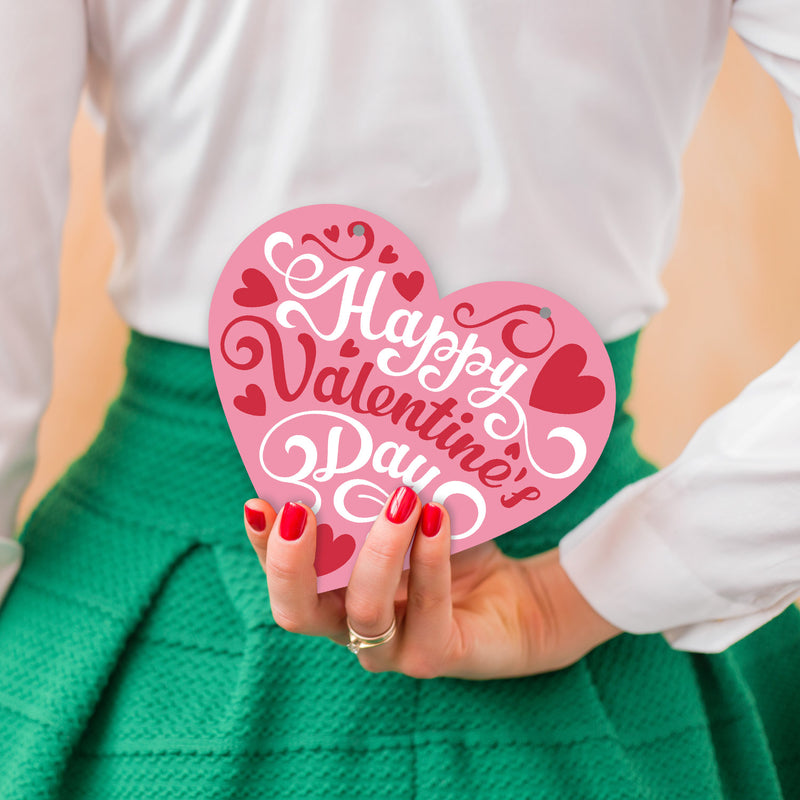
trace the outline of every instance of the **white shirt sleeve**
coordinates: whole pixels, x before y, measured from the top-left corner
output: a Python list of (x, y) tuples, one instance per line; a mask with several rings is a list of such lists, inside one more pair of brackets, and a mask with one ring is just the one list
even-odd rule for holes
[(14, 538), (15, 518), (20, 496), (30, 480), (35, 458), (35, 440), (40, 419), (49, 399), (52, 380), (52, 339), (58, 301), (58, 271), (62, 230), (69, 189), (69, 140), (84, 78), (87, 42), (84, 2), (77, 0), (0, 0), (0, 237), (0, 601), (4, 596), (21, 562), (22, 550)]
[[(662, 632), (675, 649), (718, 653), (781, 612), (800, 596), (800, 342), (778, 364), (750, 384), (734, 401), (711, 417), (699, 429), (679, 458), (666, 469), (623, 490), (563, 539), (560, 546), (561, 563), (582, 594), (600, 614), (621, 629), (636, 633)], [(775, 78), (793, 114), (797, 144), (800, 150), (800, 3), (795, 0), (735, 0), (730, 23), (763, 67)]]

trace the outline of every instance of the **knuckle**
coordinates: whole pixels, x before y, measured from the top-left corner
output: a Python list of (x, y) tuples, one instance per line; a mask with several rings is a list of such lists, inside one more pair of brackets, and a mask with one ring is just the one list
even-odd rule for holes
[(298, 579), (298, 570), (293, 560), (285, 553), (277, 553), (273, 551), (268, 553), (265, 563), (265, 570), (268, 578), (271, 582), (284, 583), (292, 583)]
[(409, 594), (408, 601), (408, 605), (412, 613), (425, 614), (429, 613), (438, 607), (444, 601), (444, 597), (441, 593), (424, 589), (416, 589)]
[(438, 677), (441, 673), (440, 659), (434, 657), (430, 654), (412, 650), (403, 657), (400, 664), (402, 672), (411, 677), (419, 679), (430, 679)]
[(384, 617), (384, 612), (381, 606), (376, 600), (357, 595), (355, 596), (348, 596), (346, 604), (347, 615), (353, 628), (357, 630), (362, 629), (366, 631), (380, 627), (381, 621)]
[(450, 653), (451, 659), (455, 653), (456, 659), (468, 663), (472, 663), (476, 660), (477, 650), (477, 644), (474, 636), (461, 631), (458, 635)]
[[(446, 562), (445, 557), (442, 553), (436, 551), (431, 548), (426, 548), (423, 552), (422, 548), (418, 548), (413, 554), (414, 566), (417, 570), (429, 572), (436, 572), (442, 569)], [(449, 558), (449, 551), (446, 556)]]
[(375, 538), (369, 539), (365, 545), (366, 553), (366, 557), (376, 565), (379, 569), (393, 565), (404, 552), (398, 544), (390, 537)]
[(303, 633), (307, 628), (306, 620), (304, 615), (298, 612), (293, 612), (273, 607), (272, 611), (273, 619), (278, 626), (287, 631), (293, 633)]
[(359, 662), (364, 670), (370, 673), (375, 674), (382, 673), (390, 670), (389, 668), (373, 657), (366, 655), (361, 655), (359, 658)]

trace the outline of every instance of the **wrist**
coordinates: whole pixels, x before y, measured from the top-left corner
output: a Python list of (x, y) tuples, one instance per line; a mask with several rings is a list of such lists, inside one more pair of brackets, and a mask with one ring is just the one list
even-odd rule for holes
[(552, 619), (550, 619), (553, 651), (561, 666), (568, 666), (581, 658), (596, 647), (620, 634), (621, 630), (599, 614), (579, 591), (560, 563), (558, 548), (526, 560), (528, 569), (537, 575), (536, 580), (541, 582), (546, 593)]

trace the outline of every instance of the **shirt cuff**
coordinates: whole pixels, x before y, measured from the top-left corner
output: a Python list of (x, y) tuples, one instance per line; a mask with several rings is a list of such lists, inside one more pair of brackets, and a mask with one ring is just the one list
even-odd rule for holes
[(662, 633), (674, 648), (699, 652), (720, 652), (775, 616), (791, 604), (792, 597), (767, 609), (759, 608), (721, 596), (702, 581), (690, 564), (680, 558), (666, 543), (646, 518), (646, 504), (642, 502), (652, 482), (659, 483), (657, 475), (628, 486), (563, 538), (559, 546), (561, 564), (581, 594), (600, 615), (620, 629), (637, 634)]

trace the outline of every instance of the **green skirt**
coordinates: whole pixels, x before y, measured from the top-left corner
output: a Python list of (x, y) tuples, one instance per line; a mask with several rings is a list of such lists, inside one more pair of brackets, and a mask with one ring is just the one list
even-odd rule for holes
[[(794, 608), (723, 654), (711, 656), (672, 651), (661, 636), (619, 636), (565, 671), (530, 678), (477, 682), (443, 679), (420, 681), (396, 674), (368, 675), (345, 649), (329, 641), (286, 633), (272, 621), (264, 576), (242, 529), (242, 503), (254, 493), (228, 430), (215, 390), (208, 351), (132, 333), (127, 356), (127, 379), (96, 440), (40, 503), (24, 529), (25, 563), (0, 613), (0, 798), (17, 798), (171, 798), (579, 798), (703, 798), (800, 798), (800, 624)], [(519, 557), (553, 547), (561, 536), (622, 487), (655, 469), (638, 455), (631, 441), (633, 422), (620, 406), (629, 393), (635, 335), (609, 345), (619, 396), (615, 424), (602, 458), (582, 487), (548, 513), (498, 541), (507, 552)]]

